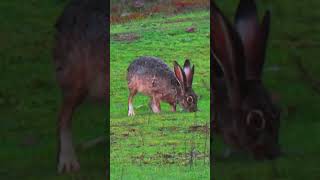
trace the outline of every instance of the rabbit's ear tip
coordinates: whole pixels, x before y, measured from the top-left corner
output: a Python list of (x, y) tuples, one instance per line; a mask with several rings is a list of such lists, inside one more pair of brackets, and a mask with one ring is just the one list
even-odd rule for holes
[(185, 68), (186, 66), (190, 66), (190, 60), (188, 59), (186, 59), (184, 64)]

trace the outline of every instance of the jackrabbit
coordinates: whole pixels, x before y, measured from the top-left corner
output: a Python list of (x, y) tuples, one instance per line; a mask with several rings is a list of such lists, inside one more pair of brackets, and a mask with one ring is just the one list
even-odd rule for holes
[(76, 156), (73, 144), (71, 128), (73, 112), (82, 102), (87, 97), (91, 97), (95, 99), (99, 99), (105, 103), (108, 102), (109, 85), (108, 80), (109, 78), (107, 53), (108, 51), (108, 9), (106, 0), (71, 0), (57, 21), (56, 26), (55, 42), (53, 51), (55, 70), (58, 83), (62, 91), (63, 98), (58, 119), (58, 139), (59, 137), (58, 163), (57, 167), (59, 173), (79, 170), (80, 166)]
[(262, 75), (270, 21), (270, 11), (266, 13), (261, 24), (259, 24), (256, 7), (254, 0), (241, 0), (235, 16), (235, 26), (232, 25), (221, 12), (213, 2), (212, 11), (212, 57), (213, 55), (212, 67), (220, 67), (224, 75), (219, 74), (219, 70), (213, 70), (214, 72), (212, 83), (212, 103), (213, 108), (212, 121), (214, 133), (221, 134), (226, 144), (230, 145), (237, 150), (242, 150), (250, 152), (256, 159), (273, 159), (280, 155), (280, 147), (278, 141), (278, 135), (280, 123), (280, 111), (272, 101), (271, 97), (262, 83)]
[(172, 107), (172, 111), (176, 111), (176, 105), (179, 104), (183, 107), (182, 108), (190, 112), (193, 112), (197, 110), (197, 96), (192, 88), (192, 84), (194, 72), (194, 66), (191, 67), (189, 60), (185, 60), (183, 70), (180, 66), (175, 60), (174, 65), (174, 72), (170, 70), (168, 66), (160, 59), (155, 57), (139, 57), (131, 63), (128, 68), (128, 72), (127, 76), (129, 92), (128, 105), (128, 116), (132, 116), (135, 114), (132, 103), (133, 101), (133, 97), (139, 92), (150, 97), (150, 107), (154, 113), (159, 113), (161, 110), (160, 105), (160, 101), (168, 102)]

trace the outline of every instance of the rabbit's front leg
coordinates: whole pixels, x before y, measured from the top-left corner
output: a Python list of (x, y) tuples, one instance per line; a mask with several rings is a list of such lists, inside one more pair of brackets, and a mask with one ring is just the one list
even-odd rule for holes
[(66, 96), (64, 97), (61, 109), (59, 115), (58, 125), (59, 141), (58, 168), (57, 166), (58, 170), (59, 173), (75, 171), (79, 170), (80, 166), (80, 165), (77, 159), (73, 145), (71, 127), (72, 115), (75, 108), (79, 105), (80, 101), (82, 101), (82, 96), (76, 93), (75, 92), (73, 96)]
[(128, 116), (134, 116), (135, 114), (133, 106), (133, 98), (137, 93), (137, 91), (132, 89), (128, 90), (130, 91), (128, 99)]
[(160, 113), (161, 109), (160, 104), (160, 99), (156, 98), (158, 97), (153, 96), (152, 98), (151, 96), (150, 105), (150, 106), (153, 112), (156, 113)]

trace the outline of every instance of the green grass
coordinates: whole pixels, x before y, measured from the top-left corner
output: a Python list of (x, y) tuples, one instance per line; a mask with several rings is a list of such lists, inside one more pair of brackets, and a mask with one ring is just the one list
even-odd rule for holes
[[(320, 29), (320, 25), (318, 21), (320, 17), (320, 12), (315, 9), (320, 9), (320, 2), (316, 0), (311, 0), (307, 2), (286, 0), (280, 1), (262, 0), (259, 4), (259, 8), (261, 15), (264, 9), (271, 9), (272, 17), (271, 34), (269, 40), (269, 47), (267, 51), (267, 62), (265, 66), (266, 70), (264, 74), (265, 83), (270, 91), (280, 94), (280, 101), (283, 111), (281, 120), (280, 141), (283, 150), (287, 152), (284, 156), (275, 161), (257, 162), (246, 156), (240, 157), (232, 157), (226, 160), (217, 160), (214, 164), (214, 170), (213, 175), (217, 180), (242, 179), (247, 180), (254, 179), (320, 179), (320, 168), (319, 164), (320, 158), (320, 143), (319, 139), (320, 117), (319, 113), (320, 105), (320, 95), (315, 93), (310, 87), (309, 83), (303, 81), (293, 60), (295, 56), (299, 56), (304, 64), (315, 78), (319, 79), (320, 71), (319, 72), (320, 64), (318, 60), (319, 55)], [(231, 1), (216, 1), (221, 8), (231, 18), (239, 1), (233, 0)], [(226, 146), (222, 143), (220, 137), (215, 137), (215, 143), (210, 147), (213, 147), (217, 156), (221, 156), (223, 150)], [(270, 67), (278, 67), (279, 71), (271, 71)]]
[[(80, 173), (61, 176), (56, 174), (56, 161), (57, 147), (56, 122), (59, 105), (61, 100), (60, 93), (55, 80), (51, 51), (55, 20), (60, 14), (65, 4), (60, 1), (47, 1), (35, 0), (23, 2), (19, 0), (12, 0), (10, 1), (0, 1), (0, 8), (1, 13), (0, 20), (0, 74), (1, 78), (0, 93), (0, 112), (1, 116), (0, 137), (1, 146), (0, 151), (0, 160), (1, 164), (0, 173), (0, 179), (28, 179), (32, 180), (43, 179), (103, 179), (105, 176), (105, 163), (104, 159), (106, 147), (98, 146), (85, 151), (79, 151), (78, 156), (82, 169)], [(73, 122), (74, 138), (76, 144), (77, 144), (105, 134), (105, 121), (106, 119), (105, 106), (84, 104), (77, 112)]]
[[(123, 24), (111, 25), (111, 47), (110, 51), (111, 69), (111, 105), (110, 109), (111, 115), (111, 179), (209, 179), (209, 136), (210, 94), (208, 88), (210, 81), (210, 60), (209, 49), (210, 41), (209, 34), (210, 32), (209, 11), (199, 11), (167, 17), (156, 16), (146, 19)], [(159, 114), (154, 114), (149, 110), (148, 105), (149, 98), (141, 95), (137, 95), (134, 100), (134, 105), (137, 116), (131, 117), (127, 117), (127, 105), (128, 91), (126, 78), (127, 68), (136, 57), (143, 55), (161, 57), (171, 68), (173, 65), (173, 61), (177, 60), (181, 65), (186, 58), (190, 58), (192, 63), (195, 64), (195, 73), (193, 87), (195, 91), (200, 97), (198, 106), (201, 111), (196, 113), (184, 113), (179, 110), (175, 113), (170, 112), (169, 106), (164, 103), (161, 104), (162, 112)], [(141, 38), (134, 41), (119, 41), (115, 38), (120, 33), (133, 33)], [(184, 30), (194, 24), (198, 30), (194, 33), (188, 33)], [(190, 154), (194, 154), (192, 159)]]

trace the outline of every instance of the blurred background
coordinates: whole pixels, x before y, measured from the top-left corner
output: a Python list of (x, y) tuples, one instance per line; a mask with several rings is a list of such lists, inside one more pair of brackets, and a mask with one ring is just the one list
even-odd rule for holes
[(179, 13), (200, 9), (205, 9), (209, 10), (210, 6), (210, 0), (111, 0), (110, 13), (111, 11), (111, 23), (118, 23), (136, 19), (141, 19), (159, 13), (161, 13), (169, 15), (173, 15)]

